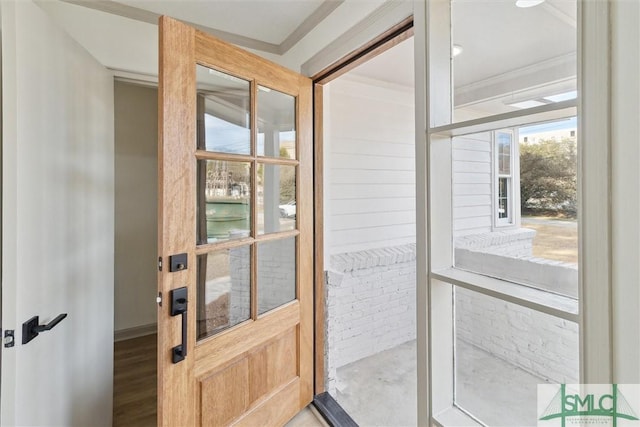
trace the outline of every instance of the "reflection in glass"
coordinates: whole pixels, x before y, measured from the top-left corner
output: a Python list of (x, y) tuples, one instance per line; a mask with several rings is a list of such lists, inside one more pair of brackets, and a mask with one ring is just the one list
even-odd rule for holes
[(207, 253), (197, 257), (197, 272), (198, 284), (197, 307), (197, 338), (202, 339), (220, 332), (246, 320), (250, 318), (250, 250), (248, 246)]
[(261, 234), (291, 230), (295, 229), (297, 212), (296, 201), (296, 167), (292, 166), (265, 164), (258, 164), (257, 180), (258, 196), (258, 233)]
[(264, 156), (296, 159), (296, 132), (295, 97), (265, 87), (259, 86), (257, 111), (258, 117), (258, 134), (257, 149), (258, 155)]
[[(576, 98), (577, 55), (577, 0), (550, 1), (528, 8), (517, 7), (516, 2), (512, 1), (451, 1), (451, 56), (454, 86), (454, 121), (458, 122), (565, 101)], [(455, 57), (453, 50), (455, 44), (463, 49)]]
[(249, 82), (212, 69), (197, 65), (197, 147), (202, 150), (229, 153), (249, 155), (251, 151), (250, 128), (250, 86)]
[(455, 287), (455, 403), (489, 426), (536, 426), (538, 419), (537, 406), (529, 403), (536, 401), (538, 384), (551, 383), (579, 383), (579, 329), (576, 323), (465, 289)]
[(198, 160), (198, 244), (203, 244), (240, 238), (249, 237), (251, 212), (250, 199), (251, 168), (249, 162), (222, 161), (216, 160)]
[(509, 175), (511, 172), (511, 133), (496, 133), (496, 138), (498, 142), (498, 157), (499, 175)]
[(258, 314), (262, 314), (295, 299), (296, 297), (296, 250), (295, 237), (257, 244), (258, 246), (258, 268), (257, 272)]
[(456, 267), (462, 269), (571, 297), (578, 298), (578, 265), (579, 257), (577, 205), (577, 150), (579, 142), (576, 137), (577, 122), (576, 117), (562, 120), (462, 136), (452, 138), (452, 195), (453, 205), (452, 220)]
[(510, 214), (509, 211), (509, 205), (508, 201), (509, 195), (509, 178), (499, 177), (498, 180), (498, 219), (508, 218)]

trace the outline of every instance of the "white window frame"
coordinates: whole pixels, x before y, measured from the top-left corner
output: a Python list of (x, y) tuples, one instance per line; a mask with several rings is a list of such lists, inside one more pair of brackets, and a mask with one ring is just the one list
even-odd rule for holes
[[(610, 29), (610, 2), (578, 0), (578, 100), (570, 101), (468, 122), (452, 124), (451, 11), (449, 0), (430, 0), (414, 2), (416, 101), (417, 319), (418, 381), (418, 425), (473, 425), (475, 421), (453, 405), (453, 341), (452, 306), (453, 286), (461, 286), (508, 301), (578, 322), (580, 330), (580, 381), (584, 383), (611, 383), (613, 379), (611, 290), (610, 181), (611, 128)], [(534, 121), (544, 121), (576, 114), (576, 107), (579, 122), (578, 133), (581, 139), (578, 170), (579, 220), (579, 302), (574, 309), (550, 306), (530, 295), (519, 294), (516, 286), (503, 287), (497, 281), (471, 273), (463, 273), (453, 268), (453, 254), (451, 186), (446, 184), (446, 177), (451, 176), (451, 137), (460, 135), (517, 126)]]
[[(493, 194), (492, 198), (493, 210), (493, 229), (503, 229), (507, 227), (519, 227), (521, 214), (520, 207), (519, 189), (520, 185), (519, 160), (519, 145), (516, 129), (502, 129), (492, 132), (493, 170)], [(509, 174), (500, 174), (500, 156), (498, 144), (498, 134), (508, 134), (511, 140)], [(506, 178), (508, 183), (507, 194), (507, 217), (500, 219), (500, 184), (499, 182), (501, 178)]]

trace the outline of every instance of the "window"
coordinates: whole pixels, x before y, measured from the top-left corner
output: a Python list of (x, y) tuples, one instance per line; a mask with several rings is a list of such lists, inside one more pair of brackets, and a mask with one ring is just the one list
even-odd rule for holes
[[(430, 335), (431, 425), (536, 425), (536, 410), (528, 406), (535, 398), (536, 383), (580, 381), (580, 324), (578, 293), (578, 267), (533, 256), (533, 240), (539, 232), (522, 224), (519, 128), (565, 121), (578, 114), (575, 95), (577, 84), (576, 33), (577, 2), (562, 2), (563, 15), (571, 18), (560, 24), (544, 6), (520, 9), (511, 2), (473, 1), (427, 2), (429, 100), (427, 141), (428, 147), (428, 267), (429, 327)], [(540, 144), (537, 138), (552, 141), (551, 135), (523, 134), (529, 145)], [(565, 363), (557, 366), (535, 358), (542, 355)], [(463, 45), (464, 51), (455, 57), (450, 54), (453, 44)], [(537, 197), (526, 198), (532, 210), (540, 205)], [(551, 200), (552, 209), (566, 205), (561, 200)], [(526, 378), (515, 378), (522, 370), (527, 372)], [(504, 408), (510, 407), (510, 418), (506, 417)], [(539, 218), (533, 217), (530, 222), (536, 226)], [(539, 31), (551, 27), (555, 31)]]
[(514, 212), (514, 188), (518, 186), (516, 168), (514, 163), (517, 163), (517, 144), (514, 144), (513, 132), (509, 131), (495, 131), (494, 135), (496, 159), (496, 184), (495, 195), (496, 206), (494, 220), (495, 218), (495, 226), (502, 226), (514, 224), (515, 215)]

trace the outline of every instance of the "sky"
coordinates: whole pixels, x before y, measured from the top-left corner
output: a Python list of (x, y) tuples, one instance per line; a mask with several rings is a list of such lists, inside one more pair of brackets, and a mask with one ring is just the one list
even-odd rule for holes
[(520, 137), (535, 135), (541, 133), (556, 131), (562, 131), (573, 130), (577, 129), (577, 117), (572, 117), (572, 118), (564, 120), (538, 124), (534, 125), (521, 127), (518, 132)]

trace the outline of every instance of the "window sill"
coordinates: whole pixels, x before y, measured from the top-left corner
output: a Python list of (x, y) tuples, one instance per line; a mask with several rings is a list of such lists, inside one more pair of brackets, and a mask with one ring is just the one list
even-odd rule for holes
[(454, 268), (448, 268), (430, 273), (430, 278), (445, 282), (483, 294), (555, 316), (573, 322), (579, 322), (579, 307), (578, 300), (568, 297), (510, 282)]

